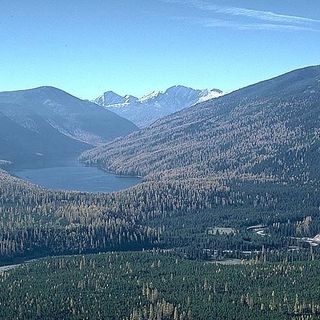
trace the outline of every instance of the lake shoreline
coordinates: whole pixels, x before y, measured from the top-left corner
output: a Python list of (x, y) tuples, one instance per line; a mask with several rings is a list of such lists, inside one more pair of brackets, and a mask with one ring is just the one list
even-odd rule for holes
[(58, 191), (84, 192), (95, 193), (109, 193), (118, 192), (130, 188), (143, 182), (142, 178), (137, 176), (121, 175), (114, 173), (99, 167), (91, 166), (86, 165), (75, 159), (71, 161), (67, 161), (62, 165), (50, 167), (31, 168), (8, 170), (9, 173), (15, 177), (39, 186), (49, 190)]

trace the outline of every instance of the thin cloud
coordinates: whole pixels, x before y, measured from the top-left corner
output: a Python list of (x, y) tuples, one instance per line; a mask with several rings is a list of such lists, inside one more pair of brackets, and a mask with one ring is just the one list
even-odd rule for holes
[(207, 28), (227, 28), (237, 30), (258, 30), (275, 31), (279, 30), (296, 31), (305, 31), (320, 32), (320, 30), (314, 29), (310, 27), (304, 26), (291, 25), (270, 23), (249, 23), (237, 22), (219, 19), (209, 18), (182, 17), (174, 16), (172, 19), (194, 24), (200, 25)]
[(248, 9), (240, 8), (216, 8), (215, 11), (221, 13), (229, 14), (235, 16), (243, 16), (260, 20), (265, 21), (275, 22), (282, 23), (288, 23), (300, 25), (304, 25), (319, 24), (320, 27), (320, 20), (318, 20), (297, 16), (293, 16), (278, 14), (273, 12), (267, 11), (260, 11)]
[(253, 22), (248, 21), (246, 22), (233, 21), (213, 18), (211, 19), (205, 19), (201, 20), (196, 18), (184, 18), (184, 20), (200, 24), (206, 27), (226, 27), (245, 30), (255, 29), (256, 30), (279, 30), (279, 29), (295, 31), (311, 31), (320, 32), (320, 20), (313, 19), (299, 16), (285, 15), (269, 11), (262, 11), (243, 8), (231, 7), (224, 7), (209, 3), (203, 0), (161, 0), (167, 3), (174, 3), (188, 6), (206, 12), (231, 16), (236, 17), (245, 17), (257, 21)]

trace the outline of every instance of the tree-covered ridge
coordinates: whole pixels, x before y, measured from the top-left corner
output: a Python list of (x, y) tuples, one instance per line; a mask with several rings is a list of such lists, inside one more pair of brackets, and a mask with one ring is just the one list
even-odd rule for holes
[(152, 180), (173, 178), (182, 179), (193, 177), (200, 177), (208, 179), (219, 178), (229, 179), (238, 178), (257, 180), (266, 180), (304, 182), (312, 183), (320, 181), (318, 161), (320, 142), (320, 130), (319, 126), (320, 108), (320, 67), (317, 66), (294, 71), (288, 74), (245, 88), (211, 101), (200, 104), (160, 120), (149, 128), (140, 131), (101, 147), (88, 151), (82, 155), (82, 160), (89, 164), (101, 166), (119, 173), (137, 174), (145, 176)]
[(189, 319), (312, 319), (320, 319), (320, 290), (319, 261), (267, 263), (256, 263), (234, 266), (218, 265), (188, 261), (178, 256), (155, 253), (114, 253), (84, 256), (51, 258), (27, 264), (17, 269), (2, 273), (0, 277), (0, 318), (7, 319), (121, 319), (139, 320), (172, 319), (176, 320)]

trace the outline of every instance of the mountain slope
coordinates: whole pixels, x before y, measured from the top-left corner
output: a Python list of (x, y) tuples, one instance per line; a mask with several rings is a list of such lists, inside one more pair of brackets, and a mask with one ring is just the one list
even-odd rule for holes
[(143, 175), (150, 179), (176, 178), (183, 179), (198, 177), (204, 179), (241, 177), (248, 179), (314, 182), (319, 181), (320, 173), (318, 161), (320, 154), (320, 65), (297, 70), (273, 79), (256, 84), (211, 101), (204, 102), (160, 120), (150, 127), (132, 134), (127, 137), (85, 153), (82, 158), (86, 163), (98, 165), (119, 172)]
[(0, 160), (9, 161), (16, 165), (20, 165), (24, 163), (44, 163), (50, 161), (61, 160), (78, 154), (92, 145), (110, 141), (117, 137), (128, 134), (136, 130), (136, 126), (130, 122), (101, 107), (90, 102), (78, 99), (58, 89), (50, 87), (41, 87), (35, 89), (0, 93)]
[(123, 117), (128, 119), (136, 124), (140, 127), (145, 127), (163, 117), (191, 106), (198, 102), (203, 101), (221, 96), (222, 92), (216, 89), (210, 90), (197, 90), (183, 86), (174, 86), (163, 92), (159, 91), (155, 91), (141, 98), (128, 95), (123, 97), (111, 91), (106, 92), (101, 96), (94, 100), (94, 102), (114, 112)]

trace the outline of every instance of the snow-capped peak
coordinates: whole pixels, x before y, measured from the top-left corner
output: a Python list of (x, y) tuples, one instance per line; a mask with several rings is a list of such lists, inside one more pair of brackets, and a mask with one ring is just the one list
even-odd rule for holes
[(209, 100), (218, 97), (222, 95), (222, 91), (216, 89), (210, 90), (198, 90), (181, 85), (177, 85), (171, 87), (164, 91), (154, 91), (140, 98), (129, 95), (123, 97), (111, 91), (106, 92), (103, 96), (99, 97), (94, 102), (130, 120), (139, 126), (144, 127), (149, 125), (153, 122), (160, 118), (183, 109), (191, 106), (197, 103)]
[(153, 91), (151, 92), (150, 93), (145, 95), (138, 100), (141, 102), (143, 102), (148, 100), (157, 98), (160, 95), (164, 93), (161, 91)]

